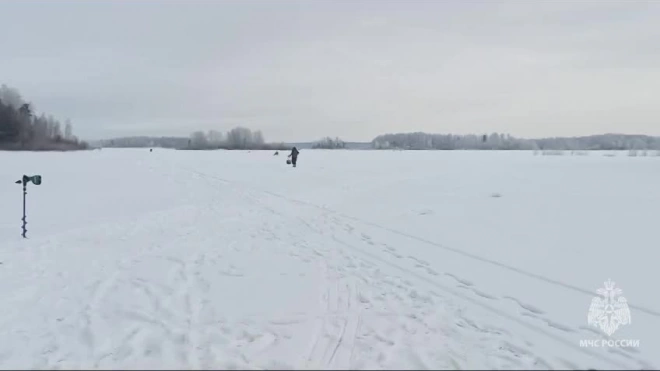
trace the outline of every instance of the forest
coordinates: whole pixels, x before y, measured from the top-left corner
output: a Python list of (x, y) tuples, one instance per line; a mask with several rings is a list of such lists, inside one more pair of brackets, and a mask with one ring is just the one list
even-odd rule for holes
[(52, 116), (43, 113), (37, 114), (32, 104), (24, 100), (19, 91), (3, 84), (0, 88), (0, 150), (37, 151), (64, 151), (88, 149), (88, 144), (79, 140), (73, 133), (73, 127), (68, 119), (63, 124)]

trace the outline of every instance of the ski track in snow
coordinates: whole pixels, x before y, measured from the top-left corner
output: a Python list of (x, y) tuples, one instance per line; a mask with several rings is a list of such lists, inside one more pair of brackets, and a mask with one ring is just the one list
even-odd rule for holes
[[(156, 162), (145, 165), (152, 174), (191, 191), (190, 203), (140, 216), (139, 221), (110, 222), (85, 229), (74, 230), (25, 244), (10, 245), (2, 251), (2, 280), (7, 292), (1, 307), (4, 315), (0, 322), (0, 368), (108, 368), (259, 369), (282, 368), (309, 369), (453, 369), (476, 368), (518, 369), (581, 368), (628, 368), (653, 367), (630, 350), (605, 351), (577, 347), (573, 335), (585, 338), (595, 330), (556, 322), (542, 310), (520, 298), (489, 293), (457, 272), (438, 269), (397, 242), (406, 239), (377, 226), (365, 224), (340, 213), (262, 190), (244, 188), (240, 184), (183, 166)], [(298, 287), (308, 287), (307, 305), (268, 297), (276, 284), (295, 293)], [(193, 193), (202, 188), (212, 198), (201, 203)], [(504, 305), (517, 309), (511, 312), (502, 311)], [(549, 342), (536, 344), (537, 337)]]

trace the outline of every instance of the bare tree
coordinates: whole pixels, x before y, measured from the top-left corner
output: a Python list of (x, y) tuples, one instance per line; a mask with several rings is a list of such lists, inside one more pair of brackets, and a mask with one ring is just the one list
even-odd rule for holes
[(264, 137), (261, 131), (257, 131), (253, 133), (252, 142), (254, 144), (260, 146), (264, 144), (266, 144), (265, 143)]
[(220, 145), (223, 141), (223, 133), (220, 132), (215, 130), (210, 130), (207, 137), (208, 141), (211, 145)]
[(73, 138), (73, 131), (71, 123), (69, 119), (68, 118), (65, 122), (65, 126), (64, 137), (65, 140), (72, 140)]
[(338, 138), (336, 138), (326, 137), (316, 142), (312, 147), (312, 148), (317, 149), (342, 149), (346, 148), (346, 143), (342, 140)]
[(237, 127), (230, 130), (227, 134), (227, 144), (230, 149), (247, 149), (249, 145), (253, 144), (253, 136), (251, 130), (243, 127)]
[(9, 87), (4, 84), (0, 86), (0, 99), (3, 103), (12, 107), (15, 109), (18, 109), (25, 103), (19, 92), (15, 89)]
[(190, 144), (192, 148), (201, 149), (207, 148), (208, 146), (208, 141), (206, 136), (204, 132), (200, 131), (196, 131), (198, 132), (194, 132), (191, 136), (191, 140)]

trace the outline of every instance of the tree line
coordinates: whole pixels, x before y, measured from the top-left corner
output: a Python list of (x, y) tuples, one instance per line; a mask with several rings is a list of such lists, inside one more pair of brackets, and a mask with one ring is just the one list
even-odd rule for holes
[(660, 150), (660, 137), (640, 135), (608, 134), (577, 137), (563, 137), (532, 139), (515, 138), (510, 135), (497, 133), (482, 135), (429, 134), (420, 132), (412, 133), (387, 134), (376, 137), (370, 144), (373, 149), (439, 150)]
[(55, 118), (44, 114), (36, 115), (32, 105), (24, 100), (18, 91), (3, 84), (0, 88), (0, 149), (7, 150), (70, 150), (85, 149), (89, 147), (85, 142), (81, 142), (73, 133), (72, 125), (68, 119), (63, 125)]
[(189, 139), (185, 137), (160, 137), (138, 136), (133, 137), (123, 137), (94, 141), (90, 142), (90, 145), (97, 147), (118, 148), (136, 148), (155, 147), (175, 149), (184, 148), (188, 145)]
[(188, 141), (188, 145), (182, 149), (199, 150), (223, 149), (232, 150), (285, 150), (290, 149), (289, 146), (283, 143), (267, 143), (261, 131), (253, 131), (244, 127), (236, 127), (224, 133), (216, 130), (211, 130), (207, 132), (199, 131), (194, 132), (190, 137)]
[(330, 137), (326, 137), (312, 144), (312, 149), (346, 149), (346, 143), (342, 140), (337, 137), (333, 139)]

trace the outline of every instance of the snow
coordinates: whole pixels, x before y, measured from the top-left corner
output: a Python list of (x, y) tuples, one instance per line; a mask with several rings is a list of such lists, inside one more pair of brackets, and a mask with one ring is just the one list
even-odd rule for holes
[[(660, 208), (660, 157), (632, 157), (594, 152), (587, 156), (534, 156), (532, 152), (334, 151), (310, 150), (301, 152), (297, 169), (285, 165), (285, 157), (259, 151), (187, 151), (135, 149), (105, 150), (73, 153), (0, 153), (0, 368), (199, 369), (203, 368), (282, 369), (455, 369), (459, 368), (532, 369), (635, 369), (660, 367), (660, 302), (657, 298), (658, 262), (657, 212)], [(630, 307), (632, 322), (611, 335), (615, 339), (639, 340), (639, 347), (580, 347), (580, 341), (605, 338), (601, 330), (586, 323), (591, 300), (610, 277), (622, 291)], [(29, 185), (27, 199), (28, 240), (21, 239), (21, 186), (13, 183), (25, 173), (43, 175), (42, 186)]]

